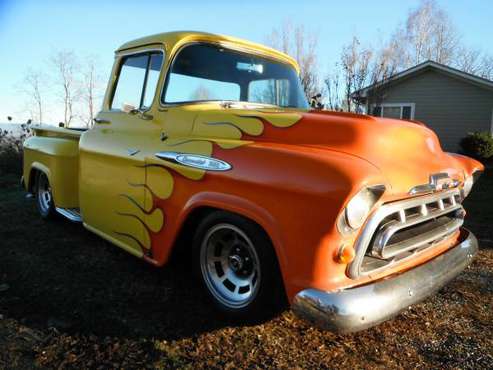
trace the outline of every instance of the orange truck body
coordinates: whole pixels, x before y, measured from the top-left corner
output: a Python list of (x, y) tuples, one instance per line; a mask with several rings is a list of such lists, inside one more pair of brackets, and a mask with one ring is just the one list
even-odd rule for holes
[[(278, 60), (297, 70), (297, 65), (292, 59), (265, 47), (228, 37), (189, 32), (158, 35), (128, 43), (118, 50), (103, 107), (93, 128), (81, 134), (67, 129), (37, 128), (35, 136), (27, 141), (24, 181), (27, 190), (31, 190), (35, 171), (46, 171), (52, 185), (55, 205), (60, 211), (79, 209), (82, 221), (87, 228), (150, 263), (160, 267), (167, 262), (187, 221), (208, 209), (221, 209), (244, 216), (261, 226), (269, 237), (275, 250), (288, 300), (299, 307), (294, 311), (313, 321), (321, 320), (315, 297), (301, 297), (299, 293), (307, 290), (331, 293), (349, 290), (385, 280), (424, 265), (454, 248), (473, 236), (468, 231), (458, 227), (412, 255), (369, 273), (351, 273), (351, 265), (359, 254), (364, 260), (366, 253), (357, 250), (357, 243), (365, 232), (365, 227), (382, 206), (454, 192), (451, 200), (459, 204), (465, 196), (465, 181), (484, 169), (479, 162), (461, 155), (443, 152), (436, 134), (424, 125), (416, 122), (389, 119), (346, 113), (276, 107), (248, 106), (207, 101), (190, 104), (163, 105), (159, 94), (165, 88), (166, 76), (176, 53), (188, 43), (214, 43)], [(121, 57), (136, 52), (144, 52), (148, 49), (162, 50), (164, 58), (153, 102), (146, 113), (151, 119), (110, 109)], [(383, 189), (360, 228), (346, 232), (340, 226), (348, 203), (364, 188), (379, 185)], [(218, 160), (230, 165), (224, 172), (195, 167), (209, 159)], [(192, 155), (181, 162), (163, 160), (155, 155), (162, 152)], [(356, 330), (382, 320), (376, 318), (367, 325), (344, 327), (339, 331)], [(440, 185), (432, 181), (435, 174), (445, 174)], [(431, 199), (442, 208), (441, 200)], [(306, 309), (307, 300), (314, 304)]]

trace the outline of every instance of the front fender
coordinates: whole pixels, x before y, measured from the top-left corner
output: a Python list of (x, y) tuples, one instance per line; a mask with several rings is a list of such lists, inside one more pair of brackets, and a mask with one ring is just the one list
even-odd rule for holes
[(467, 176), (471, 176), (474, 172), (479, 171), (484, 171), (484, 165), (478, 161), (470, 157), (463, 155), (455, 153), (446, 153), (455, 161), (458, 166), (459, 167), (463, 168)]
[(182, 208), (178, 223), (181, 225), (192, 211), (198, 207), (212, 207), (234, 212), (250, 219), (262, 226), (271, 239), (277, 255), (289, 300), (299, 291), (309, 286), (327, 287), (343, 275), (345, 266), (339, 265), (331, 272), (334, 262), (333, 254), (339, 249), (341, 237), (336, 226), (336, 219), (351, 196), (364, 186), (386, 183), (380, 170), (365, 160), (347, 154), (319, 148), (301, 148), (297, 146), (254, 144), (239, 148), (233, 151), (215, 149), (214, 157), (225, 160), (234, 168), (226, 173), (216, 173), (208, 172), (200, 186), (202, 191), (193, 193)]

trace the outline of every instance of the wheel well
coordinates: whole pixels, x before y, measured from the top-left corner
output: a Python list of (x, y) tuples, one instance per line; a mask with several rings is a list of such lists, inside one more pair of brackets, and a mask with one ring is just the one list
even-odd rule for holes
[(220, 211), (238, 215), (256, 224), (269, 240), (275, 253), (275, 249), (272, 240), (263, 227), (254, 220), (242, 214), (230, 211), (225, 209), (206, 206), (198, 207), (192, 210), (182, 225), (177, 238), (172, 249), (171, 258), (178, 258), (186, 255), (186, 254), (191, 252), (194, 234), (200, 222), (209, 214), (216, 211)]
[(184, 222), (179, 232), (172, 249), (169, 261), (174, 261), (182, 264), (189, 260), (192, 255), (193, 240), (196, 229), (201, 221), (210, 214), (217, 211), (231, 213), (229, 214), (237, 215), (251, 222), (257, 226), (259, 232), (264, 234), (264, 235), (270, 243), (274, 257), (274, 262), (277, 266), (278, 272), (279, 283), (282, 288), (282, 293), (280, 293), (280, 297), (287, 302), (287, 297), (279, 257), (271, 237), (270, 236), (263, 226), (251, 218), (240, 213), (221, 208), (205, 206), (203, 207), (199, 207), (191, 211)]
[(201, 220), (205, 218), (209, 214), (213, 212), (222, 210), (218, 208), (203, 206), (205, 207), (198, 207), (192, 210), (187, 216), (181, 227), (172, 249), (172, 253), (170, 257), (173, 259), (182, 257), (191, 252), (194, 233)]
[(33, 193), (34, 193), (34, 188), (36, 180), (37, 173), (41, 171), (35, 168), (31, 168), (29, 178), (28, 186), (27, 188), (28, 192)]

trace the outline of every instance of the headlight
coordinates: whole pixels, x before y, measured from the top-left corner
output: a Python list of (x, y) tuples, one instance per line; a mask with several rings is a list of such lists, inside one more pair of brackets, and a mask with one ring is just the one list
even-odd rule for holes
[(376, 186), (366, 187), (359, 191), (349, 202), (339, 218), (338, 226), (340, 231), (345, 234), (361, 227), (365, 221), (375, 204), (385, 191), (385, 185), (374, 185)]

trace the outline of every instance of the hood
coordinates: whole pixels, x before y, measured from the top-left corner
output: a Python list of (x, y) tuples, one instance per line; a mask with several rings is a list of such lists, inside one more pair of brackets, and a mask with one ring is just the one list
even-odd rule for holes
[(450, 154), (443, 152), (436, 134), (431, 130), (419, 122), (415, 122), (374, 117), (347, 113), (317, 111), (301, 113), (301, 118), (296, 124), (284, 129), (276, 129), (270, 125), (266, 125), (263, 133), (254, 140), (290, 143), (297, 145), (322, 148), (328, 150), (342, 152), (369, 162), (378, 168), (387, 181), (391, 192), (396, 195), (408, 194), (409, 190), (417, 185), (427, 184), (430, 179), (430, 175), (445, 172), (453, 179), (463, 181), (463, 166)]

